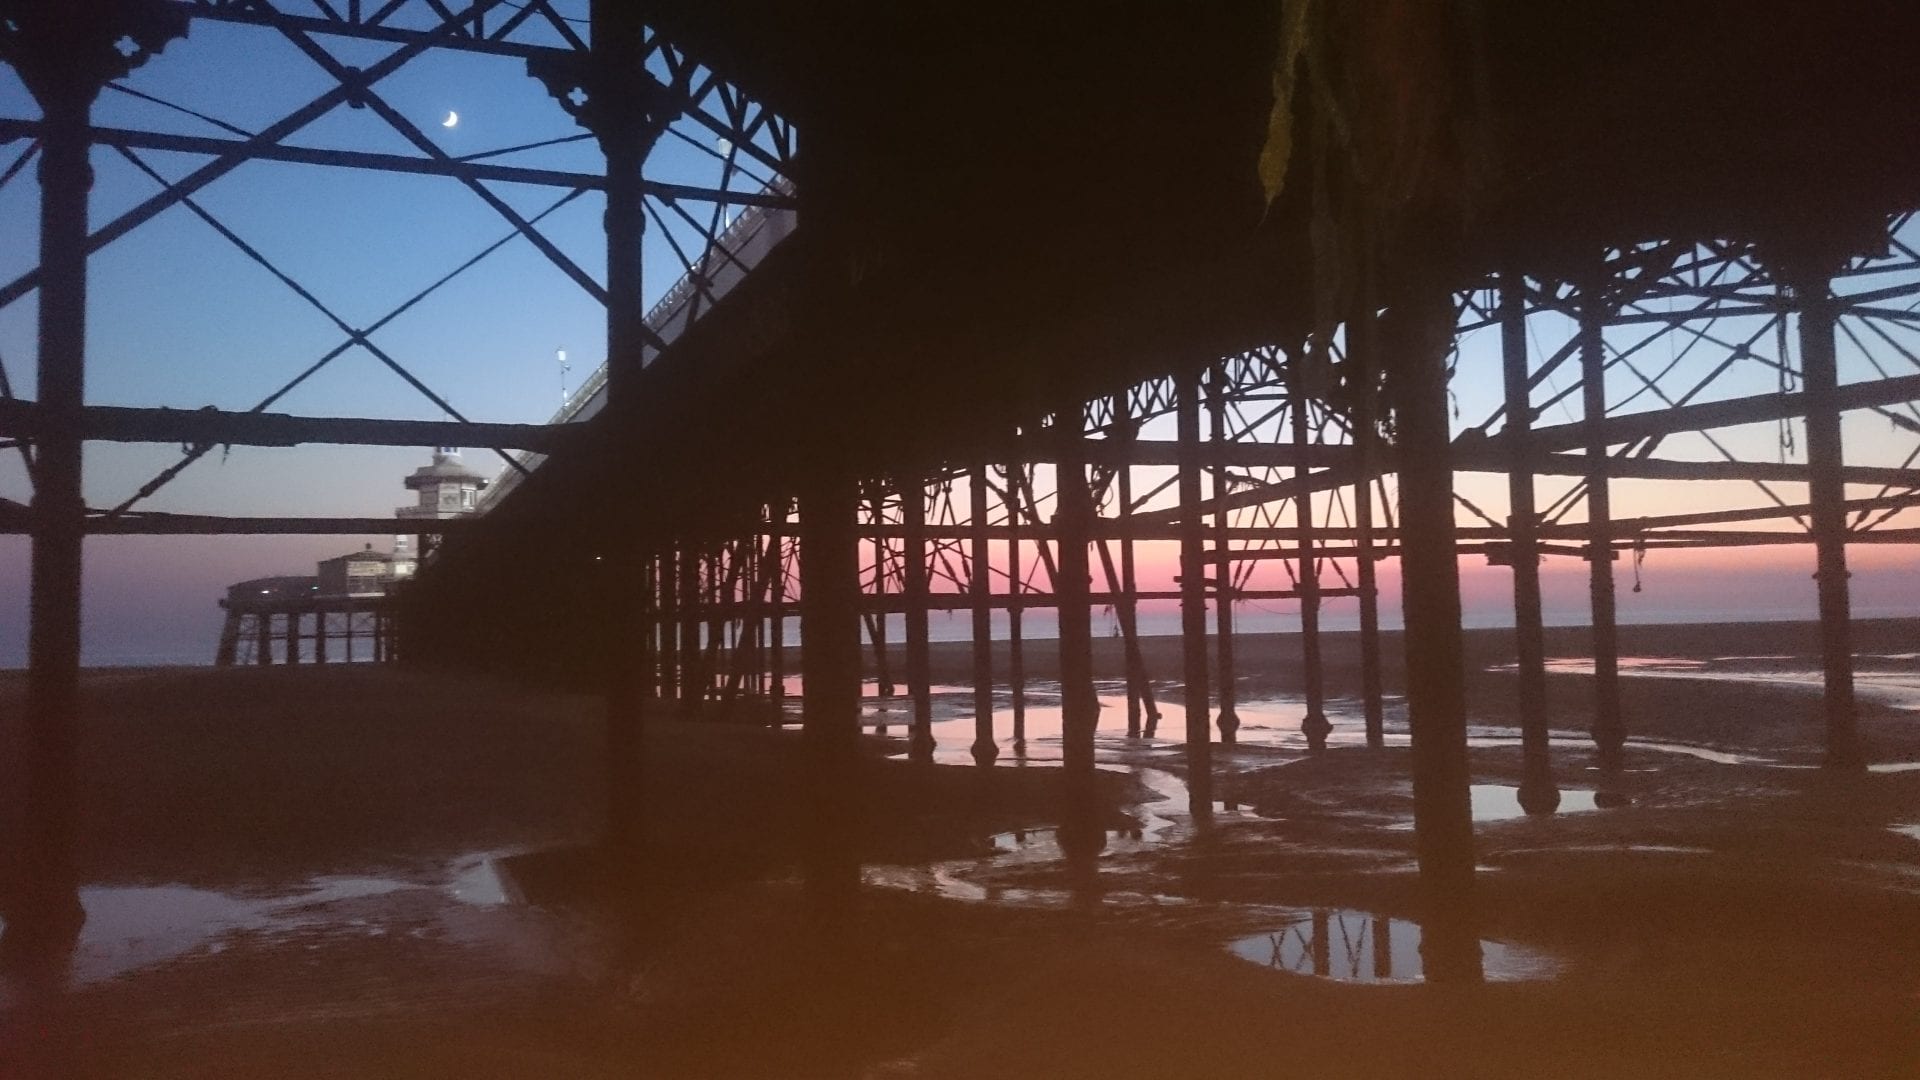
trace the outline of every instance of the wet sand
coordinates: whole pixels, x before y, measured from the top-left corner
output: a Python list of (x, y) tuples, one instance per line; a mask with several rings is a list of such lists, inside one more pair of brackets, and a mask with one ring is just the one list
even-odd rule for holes
[[(1475, 749), (1482, 925), (1490, 960), (1526, 958), (1513, 979), (1462, 992), (1420, 984), (1405, 749), (1340, 748), (1312, 759), (1280, 741), (1225, 753), (1212, 823), (1187, 817), (1178, 748), (1102, 733), (1103, 798), (1116, 808), (1098, 857), (1062, 854), (1056, 744), (1037, 727), (1027, 755), (989, 771), (885, 761), (896, 741), (869, 738), (858, 833), (832, 851), (858, 876), (824, 881), (795, 736), (740, 724), (656, 723), (646, 736), (647, 840), (638, 858), (614, 861), (593, 848), (603, 803), (597, 702), (467, 678), (340, 668), (96, 673), (88, 679), (83, 862), (94, 919), (67, 971), (8, 982), (0, 1007), (0, 1075), (145, 1076), (1907, 1076), (1920, 1064), (1913, 944), (1920, 934), (1919, 772), (1881, 772), (1847, 783), (1783, 764), (1815, 745), (1791, 723), (1698, 717), (1680, 680), (1629, 682), (1669, 732), (1752, 752), (1729, 762), (1636, 747), (1616, 791), (1632, 804), (1532, 820), (1507, 816), (1498, 786), (1517, 780), (1517, 750), (1496, 744)], [(1597, 786), (1579, 749), (1555, 760), (1570, 793)], [(971, 725), (949, 701), (942, 757), (963, 754)], [(0, 676), (0, 717), (18, 717), (19, 680)], [(1758, 687), (1773, 712), (1798, 711), (1795, 690)], [(1373, 978), (1382, 951), (1396, 974)]]

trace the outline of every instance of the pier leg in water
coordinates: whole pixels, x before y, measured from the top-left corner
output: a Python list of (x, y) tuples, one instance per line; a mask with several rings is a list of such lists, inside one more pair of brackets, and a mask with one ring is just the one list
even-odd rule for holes
[(1389, 309), (1380, 327), (1384, 356), (1392, 356), (1401, 483), (1399, 487), (1408, 707), (1412, 737), (1416, 845), (1425, 911), (1422, 948), (1425, 971), (1432, 982), (1476, 982), (1483, 976), (1474, 913), (1474, 860), (1466, 734), (1464, 664), (1446, 365), (1455, 317), (1448, 291), (1435, 287), (1408, 293)]
[(1346, 326), (1347, 355), (1354, 381), (1353, 435), (1357, 476), (1353, 489), (1361, 662), (1361, 678), (1366, 744), (1372, 749), (1384, 748), (1384, 711), (1376, 564), (1374, 549), (1374, 476), (1378, 459), (1377, 387), (1378, 369), (1374, 341), (1376, 313), (1370, 299)]
[(903, 526), (903, 586), (904, 596), (907, 676), (912, 704), (912, 718), (909, 741), (909, 759), (917, 763), (931, 764), (934, 749), (931, 722), (927, 544), (925, 528), (926, 492), (918, 477), (901, 480), (899, 487)]
[[(888, 613), (887, 592), (888, 573), (887, 566), (888, 545), (884, 535), (886, 522), (884, 485), (874, 484), (872, 492), (872, 520), (875, 530), (873, 570), (878, 611), (872, 613), (870, 622), (872, 643), (877, 674), (877, 695), (883, 699), (890, 699), (897, 695), (889, 664), (887, 618)], [(881, 733), (884, 734), (885, 719), (881, 723)]]
[(1596, 262), (1581, 290), (1579, 331), (1582, 380), (1583, 421), (1589, 432), (1584, 452), (1591, 467), (1587, 475), (1588, 543), (1595, 694), (1592, 734), (1596, 747), (1598, 764), (1604, 776), (1616, 776), (1622, 765), (1624, 737), (1619, 688), (1617, 623), (1609, 478), (1606, 468), (1608, 448), (1603, 426), (1606, 410), (1605, 373), (1607, 365), (1604, 332), (1608, 309), (1605, 267)]
[(1186, 367), (1175, 375), (1176, 433), (1178, 448), (1178, 480), (1181, 610), (1186, 741), (1190, 811), (1198, 821), (1211, 812), (1211, 734), (1208, 724), (1209, 679), (1206, 633), (1204, 542), (1205, 527), (1201, 512), (1200, 378), (1196, 368)]
[(1057, 593), (1063, 734), (1063, 761), (1074, 791), (1090, 800), (1099, 705), (1093, 681), (1091, 624), (1089, 544), (1094, 511), (1085, 468), (1084, 419), (1078, 398), (1073, 398), (1055, 414), (1058, 505), (1055, 522), (1058, 548)]
[(669, 543), (661, 551), (657, 573), (658, 601), (658, 627), (660, 660), (659, 695), (663, 704), (679, 695), (680, 677), (679, 667), (681, 653), (678, 645), (677, 630), (679, 625), (677, 588), (679, 545)]
[(1055, 520), (1058, 552), (1056, 581), (1063, 730), (1065, 806), (1058, 837), (1076, 897), (1083, 905), (1098, 905), (1098, 857), (1105, 847), (1106, 835), (1095, 784), (1094, 745), (1099, 705), (1093, 681), (1089, 547), (1095, 510), (1087, 478), (1083, 433), (1084, 417), (1079, 398), (1072, 397), (1055, 414), (1058, 505)]
[[(1325, 751), (1331, 726), (1324, 709), (1324, 673), (1319, 621), (1321, 600), (1318, 581), (1319, 565), (1316, 553), (1314, 511), (1307, 460), (1311, 442), (1310, 405), (1302, 366), (1303, 352), (1290, 367), (1290, 396), (1293, 445), (1299, 456), (1294, 479), (1301, 489), (1295, 500), (1298, 531), (1298, 586), (1300, 609), (1303, 677), (1306, 707), (1301, 726), (1311, 752)], [(1307, 348), (1325, 350), (1325, 343), (1316, 341)]]
[(1530, 437), (1533, 414), (1530, 397), (1525, 316), (1525, 282), (1520, 275), (1510, 272), (1502, 276), (1500, 310), (1508, 460), (1510, 556), (1513, 576), (1518, 693), (1523, 755), (1523, 777), (1517, 796), (1527, 814), (1552, 814), (1561, 799), (1551, 767), (1547, 711), (1542, 603), (1539, 575), (1539, 551)]
[(1857, 728), (1846, 539), (1848, 532), (1845, 505), (1844, 454), (1840, 413), (1833, 400), (1838, 381), (1835, 337), (1837, 306), (1831, 290), (1831, 274), (1845, 264), (1839, 255), (1794, 250), (1783, 268), (1799, 312), (1799, 341), (1805, 392), (1811, 404), (1805, 421), (1824, 678), (1824, 706), (1826, 725), (1826, 767), (1838, 771), (1859, 771), (1866, 763)]
[(1003, 504), (1008, 529), (1009, 627), (1008, 660), (1008, 677), (1010, 686), (1012, 721), (1012, 746), (1017, 754), (1024, 755), (1026, 745), (1022, 599), (1025, 590), (1022, 577), (1019, 496), (1021, 479), (1017, 459), (1006, 465)]
[(801, 494), (800, 531), (803, 703), (803, 740), (807, 756), (809, 803), (814, 820), (806, 850), (806, 892), (810, 911), (823, 920), (836, 921), (850, 906), (858, 887), (859, 868), (853, 842), (859, 802), (857, 753), (861, 691), (861, 618), (857, 486), (850, 480), (816, 475)]
[(1118, 586), (1115, 599), (1115, 609), (1126, 637), (1127, 733), (1130, 738), (1143, 735), (1143, 673), (1136, 662), (1139, 652), (1137, 636), (1137, 592), (1134, 541), (1132, 533), (1132, 492), (1133, 447), (1137, 432), (1129, 413), (1129, 394), (1124, 392), (1113, 396), (1114, 431), (1111, 437), (1119, 440), (1125, 450), (1117, 466), (1117, 516), (1121, 527)]
[(15, 860), (0, 905), (7, 920), (0, 957), (28, 962), (63, 956), (71, 949), (84, 922), (74, 848), (78, 817), (78, 750), (82, 572), (86, 509), (83, 498), (82, 415), (85, 404), (89, 203), (95, 175), (89, 159), (92, 105), (106, 84), (125, 75), (186, 30), (185, 14), (151, 0), (125, 0), (119, 4), (52, 5), (36, 19), (23, 14), (7, 29), (7, 58), (41, 109), (40, 183), (37, 395), (47, 427), (36, 440), (31, 517), (28, 653), (24, 742), (19, 760), (0, 765), (22, 771), (19, 831), (2, 841)]
[(1212, 430), (1213, 470), (1213, 492), (1218, 506), (1214, 515), (1216, 559), (1215, 568), (1216, 661), (1218, 676), (1216, 724), (1222, 745), (1233, 745), (1240, 723), (1236, 710), (1235, 663), (1233, 632), (1233, 560), (1230, 550), (1231, 513), (1225, 501), (1228, 490), (1228, 453), (1232, 438), (1227, 422), (1228, 366), (1224, 361), (1209, 368), (1208, 403)]
[(787, 521), (788, 499), (782, 495), (770, 504), (769, 549), (772, 554), (768, 571), (769, 577), (768, 652), (770, 693), (775, 707), (775, 726), (781, 722), (786, 694), (786, 570), (785, 535)]
[(970, 569), (971, 646), (974, 684), (975, 736), (970, 752), (976, 763), (982, 766), (992, 766), (999, 753), (994, 731), (992, 670), (990, 560), (987, 486), (985, 465), (976, 463), (969, 471), (970, 527), (969, 565)]
[[(644, 31), (636, 15), (594, 5), (592, 62), (599, 71), (581, 91), (586, 96), (573, 117), (596, 138), (606, 163), (607, 189), (603, 221), (606, 257), (607, 413), (621, 418), (636, 405), (644, 346), (651, 335), (646, 323), (641, 250), (646, 223), (642, 174), (646, 159), (665, 126), (650, 110), (641, 93), (615, 93), (612, 81), (641, 55)], [(639, 836), (640, 741), (646, 701), (651, 692), (651, 679), (639, 673), (638, 666), (647, 663), (651, 616), (640, 563), (647, 555), (629, 532), (608, 555), (611, 580), (606, 583), (608, 645), (603, 654), (607, 664), (604, 711), (609, 842), (617, 846), (631, 846)], [(563, 90), (549, 82), (548, 90), (561, 98)], [(691, 606), (695, 593), (689, 588), (686, 599)]]

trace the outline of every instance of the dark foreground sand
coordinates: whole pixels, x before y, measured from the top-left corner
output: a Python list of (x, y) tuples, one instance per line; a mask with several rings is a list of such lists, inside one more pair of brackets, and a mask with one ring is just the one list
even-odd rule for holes
[[(13, 979), (0, 994), (0, 1077), (1225, 1076), (1889, 1076), (1920, 1075), (1920, 841), (1889, 826), (1920, 824), (1920, 772), (1881, 773), (1841, 784), (1810, 770), (1731, 765), (1636, 750), (1623, 785), (1631, 807), (1479, 828), (1484, 934), (1555, 958), (1559, 977), (1455, 991), (1420, 985), (1350, 985), (1265, 969), (1227, 954), (1224, 944), (1281, 922), (1278, 905), (1416, 916), (1409, 809), (1404, 751), (1340, 750), (1309, 761), (1271, 749), (1224, 754), (1226, 809), (1209, 829), (1146, 797), (1135, 779), (1179, 771), (1178, 757), (1106, 747), (1105, 798), (1149, 826), (1146, 842), (1117, 837), (1098, 861), (983, 859), (989, 834), (1059, 820), (1054, 769), (935, 767), (869, 761), (857, 838), (831, 852), (927, 886), (820, 893), (821, 847), (792, 736), (736, 724), (658, 723), (646, 739), (647, 845), (632, 864), (613, 863), (590, 850), (603, 807), (597, 703), (480, 680), (340, 668), (99, 673), (88, 680), (83, 866), (102, 916), (66, 971)], [(1511, 779), (1513, 751), (1476, 750), (1476, 779)], [(0, 718), (18, 717), (19, 682), (0, 679)], [(1561, 755), (1564, 786), (1592, 784), (1578, 755)]]

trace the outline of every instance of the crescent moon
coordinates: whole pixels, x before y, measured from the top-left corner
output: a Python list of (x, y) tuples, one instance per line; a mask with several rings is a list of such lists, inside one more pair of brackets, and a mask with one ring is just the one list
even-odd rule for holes
[(456, 126), (460, 120), (457, 112), (450, 110), (441, 125), (445, 128), (452, 128)]

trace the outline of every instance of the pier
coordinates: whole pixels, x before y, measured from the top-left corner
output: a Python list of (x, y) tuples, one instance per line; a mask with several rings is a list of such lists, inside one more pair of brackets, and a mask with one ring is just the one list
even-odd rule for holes
[[(1821, 692), (1804, 700), (1834, 790), (1861, 792), (1877, 759), (1860, 720), (1852, 558), (1920, 545), (1920, 97), (1909, 56), (1920, 17), (1896, 4), (1794, 6), (1241, 3), (956, 13), (936, 32), (896, 6), (857, 3), (834, 19), (764, 2), (634, 5), (594, 0), (581, 18), (544, 3), (253, 4), (94, 0), (69, 20), (31, 3), (0, 44), (43, 114), (0, 118), (0, 168), (40, 176), (40, 265), (0, 285), (0, 305), (38, 304), (38, 379), (31, 399), (0, 384), (0, 450), (27, 463), (32, 503), (0, 502), (0, 530), (31, 537), (33, 584), (21, 876), (5, 913), (8, 935), (60, 937), (76, 924), (81, 552), (91, 536), (398, 534), (402, 545), (229, 589), (218, 667), (393, 662), (412, 672), (484, 673), (596, 697), (606, 857), (647, 851), (649, 730), (700, 724), (799, 728), (792, 806), (832, 839), (862, 830), (864, 733), (898, 735), (924, 777), (961, 748), (937, 726), (930, 622), (948, 612), (967, 622), (965, 756), (984, 774), (1028, 764), (1029, 714), (1057, 703), (1063, 860), (1101, 854), (1105, 738), (1176, 752), (1187, 817), (1202, 831), (1235, 800), (1248, 710), (1252, 612), (1284, 604), (1301, 704), (1286, 721), (1310, 757), (1384, 751), (1405, 732), (1426, 981), (1477, 984), (1482, 968), (1461, 566), (1488, 564), (1510, 577), (1518, 805), (1551, 822), (1575, 769), (1602, 799), (1627, 799), (1638, 718), (1622, 695), (1621, 595), (1647, 568), (1704, 551), (1796, 551), (1815, 581)], [(592, 298), (606, 359), (544, 424), (472, 418), (398, 355), (231, 229), (199, 193), (231, 170), (263, 164), (432, 178), (485, 207), (500, 235)], [(95, 404), (87, 385), (88, 259), (163, 212), (195, 215), (338, 326), (342, 350), (361, 349), (420, 396), (423, 418), (297, 415), (279, 401), (312, 372), (294, 365), (251, 411)], [(398, 518), (160, 512), (142, 505), (218, 446), (435, 447)], [(316, 65), (326, 89), (270, 125), (218, 135), (97, 125), (94, 104), (205, 26), (292, 46)], [(427, 55), (453, 55), (540, 87), (595, 161), (448, 152), (387, 98), (383, 82)], [(1573, 566), (1585, 577), (1582, 741), (1550, 707), (1542, 569)], [(112, 506), (83, 499), (82, 448), (99, 442), (180, 446), (179, 461)], [(90, 217), (91, 155), (189, 157), (133, 207)], [(1274, 965), (1328, 971), (1328, 935), (1365, 925), (1385, 971), (1389, 927), (1321, 908), (1271, 945)], [(546, 231), (528, 193), (604, 205), (591, 269)], [(804, 866), (810, 904), (850, 911), (861, 866), (825, 840)], [(366, 111), (399, 142), (320, 149), (297, 136), (334, 109)], [(677, 138), (717, 161), (710, 183), (657, 175), (651, 163)], [(1154, 644), (1139, 624), (1145, 612), (1179, 613), (1178, 645)], [(349, 65), (318, 40), (354, 42), (375, 59)], [(646, 272), (665, 263), (678, 281), (656, 297)]]

